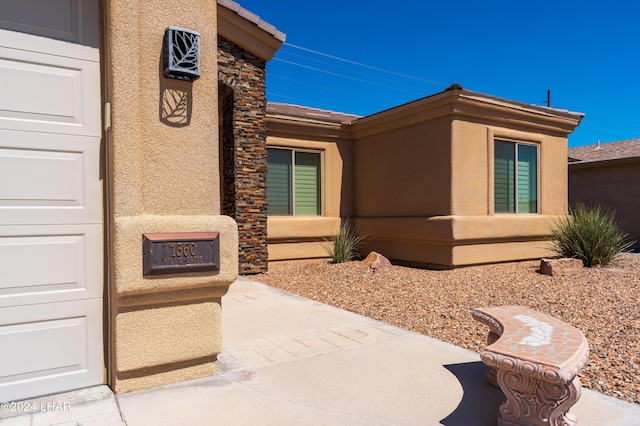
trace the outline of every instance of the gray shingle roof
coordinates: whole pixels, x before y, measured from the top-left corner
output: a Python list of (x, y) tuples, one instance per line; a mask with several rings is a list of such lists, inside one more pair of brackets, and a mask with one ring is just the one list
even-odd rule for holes
[(615, 160), (640, 157), (640, 138), (636, 138), (620, 141), (596, 144), (571, 148), (568, 151), (569, 163), (583, 162), (581, 163)]
[(357, 115), (337, 112), (302, 106), (275, 102), (267, 102), (267, 114), (273, 116), (278, 115), (283, 116), (300, 118), (317, 121), (332, 123), (340, 123), (351, 122), (361, 117)]

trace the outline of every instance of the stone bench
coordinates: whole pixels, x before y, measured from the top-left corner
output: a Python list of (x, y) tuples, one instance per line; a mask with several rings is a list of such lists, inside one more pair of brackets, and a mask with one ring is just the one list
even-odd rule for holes
[(582, 332), (576, 328), (555, 318), (524, 307), (514, 306), (479, 308), (472, 313), (474, 319), (488, 326), (490, 330), (487, 340), (488, 345), (480, 354), (482, 361), (490, 367), (486, 380), (496, 387), (496, 380), (506, 397), (506, 401), (501, 405), (498, 425), (504, 426), (521, 425), (576, 425), (576, 418), (568, 411), (579, 399), (581, 392), (581, 385), (577, 376), (587, 362), (589, 350), (588, 343)]

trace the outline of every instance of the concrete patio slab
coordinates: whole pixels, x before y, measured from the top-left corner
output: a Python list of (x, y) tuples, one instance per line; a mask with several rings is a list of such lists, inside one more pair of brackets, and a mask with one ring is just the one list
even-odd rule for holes
[[(63, 412), (38, 412), (9, 417), (8, 413), (0, 413), (0, 426), (43, 425), (281, 425), (495, 425), (503, 395), (484, 381), (487, 367), (480, 362), (478, 354), (428, 337), (271, 288), (240, 277), (223, 299), (224, 352), (219, 356), (219, 375), (149, 390), (114, 396), (106, 386), (46, 397), (57, 403), (70, 402), (70, 410)], [(640, 425), (640, 407), (584, 389), (582, 397), (573, 409), (580, 425)]]

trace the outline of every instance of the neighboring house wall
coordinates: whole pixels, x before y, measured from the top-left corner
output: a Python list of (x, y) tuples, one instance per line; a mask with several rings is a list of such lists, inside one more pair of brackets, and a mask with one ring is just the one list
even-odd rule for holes
[(571, 206), (581, 202), (587, 205), (601, 205), (614, 211), (617, 222), (622, 231), (629, 234), (630, 238), (636, 241), (636, 247), (640, 245), (640, 217), (638, 213), (640, 209), (640, 139), (628, 140), (569, 149), (569, 201)]
[[(362, 251), (375, 250), (394, 260), (409, 263), (441, 265), (446, 267), (544, 257), (551, 254), (548, 248), (549, 225), (556, 216), (565, 214), (567, 206), (566, 139), (581, 119), (582, 115), (517, 103), (460, 89), (453, 89), (342, 125), (354, 147), (354, 161), (352, 169), (354, 184), (354, 216), (361, 231), (368, 236)], [(494, 208), (494, 141), (506, 141), (508, 146), (524, 145), (535, 153), (531, 181), (532, 200), (521, 205), (519, 213), (499, 213)], [(294, 251), (279, 253), (279, 259), (298, 257)], [(279, 237), (284, 240), (288, 235), (283, 231)], [(281, 219), (269, 217), (270, 222)]]

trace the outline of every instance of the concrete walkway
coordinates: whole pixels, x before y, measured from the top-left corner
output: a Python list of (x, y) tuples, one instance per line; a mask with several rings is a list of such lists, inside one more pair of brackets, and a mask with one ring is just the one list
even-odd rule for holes
[[(219, 375), (155, 389), (114, 396), (106, 385), (34, 400), (35, 413), (18, 415), (14, 412), (0, 412), (0, 425), (22, 426), (53, 425), (146, 425), (365, 425), (495, 425), (503, 395), (484, 381), (485, 368), (476, 353), (364, 317), (273, 289), (241, 277), (223, 299), (224, 352), (219, 356)], [(579, 425), (640, 425), (640, 407), (584, 389), (582, 397), (572, 411), (577, 416)]]

